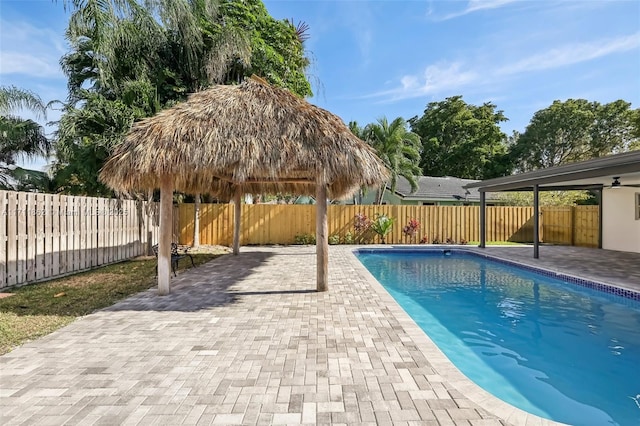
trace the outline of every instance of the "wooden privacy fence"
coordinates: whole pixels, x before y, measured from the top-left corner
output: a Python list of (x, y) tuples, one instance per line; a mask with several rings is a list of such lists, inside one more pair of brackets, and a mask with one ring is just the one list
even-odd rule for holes
[(148, 247), (158, 241), (159, 215), (157, 203), (140, 201), (0, 191), (0, 288), (48, 279), (148, 253)]
[[(342, 243), (349, 232), (356, 237), (354, 229), (354, 216), (361, 213), (372, 219), (378, 214), (384, 214), (395, 219), (393, 229), (386, 239), (386, 243), (419, 243), (424, 237), (429, 244), (435, 241), (444, 243), (448, 238), (454, 242), (479, 240), (479, 206), (334, 205), (328, 207), (329, 236), (338, 236)], [(241, 227), (241, 245), (282, 244), (294, 244), (298, 235), (315, 235), (315, 205), (279, 205), (257, 204), (242, 206)], [(541, 209), (541, 241), (560, 244), (571, 244), (598, 247), (598, 206), (577, 206), (573, 207), (545, 207)], [(533, 207), (487, 207), (487, 241), (533, 242)], [(200, 243), (231, 246), (232, 242), (234, 219), (232, 204), (201, 204), (200, 215)], [(179, 204), (174, 217), (174, 233), (179, 235), (179, 243), (189, 244), (193, 243), (194, 204)], [(403, 236), (402, 229), (410, 219), (416, 219), (421, 223), (415, 238)], [(377, 243), (380, 238), (374, 237), (370, 242)]]
[(563, 206), (561, 207), (544, 207), (541, 209), (542, 213), (542, 233), (544, 236), (543, 242), (549, 243), (590, 247), (599, 247), (599, 206)]

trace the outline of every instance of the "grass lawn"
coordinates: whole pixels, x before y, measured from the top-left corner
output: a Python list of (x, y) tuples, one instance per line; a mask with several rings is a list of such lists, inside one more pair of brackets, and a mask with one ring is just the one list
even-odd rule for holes
[[(146, 257), (103, 267), (93, 270), (49, 281), (6, 290), (12, 296), (0, 298), (0, 355), (8, 352), (18, 345), (45, 335), (73, 321), (77, 318), (112, 305), (116, 302), (131, 295), (148, 289), (156, 285), (155, 269), (157, 260), (152, 257)], [(194, 263), (199, 265), (229, 252), (219, 249), (204, 253), (193, 252)], [(178, 271), (190, 268), (192, 263), (182, 260)]]

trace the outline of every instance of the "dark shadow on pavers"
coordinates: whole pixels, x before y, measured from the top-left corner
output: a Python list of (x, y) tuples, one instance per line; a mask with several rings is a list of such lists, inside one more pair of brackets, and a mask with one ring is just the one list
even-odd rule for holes
[[(157, 296), (157, 287), (138, 294), (102, 310), (105, 311), (167, 311), (190, 312), (210, 309), (236, 303), (240, 297), (253, 294), (254, 292), (233, 291), (233, 286), (254, 274), (262, 272), (256, 270), (278, 254), (266, 251), (252, 251), (235, 256), (229, 255), (222, 257), (223, 261), (212, 261), (184, 273), (173, 279), (171, 283), (171, 294), (164, 296)], [(291, 290), (296, 293), (307, 293), (316, 292), (313, 289)], [(256, 290), (255, 294), (269, 294), (270, 290), (265, 287), (264, 292)], [(285, 293), (290, 291), (273, 290), (273, 294)]]

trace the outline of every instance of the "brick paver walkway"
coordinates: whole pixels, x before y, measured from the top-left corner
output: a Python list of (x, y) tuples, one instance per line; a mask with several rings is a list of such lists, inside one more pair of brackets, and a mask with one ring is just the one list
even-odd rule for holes
[(180, 275), (172, 283), (172, 295), (158, 298), (153, 289), (83, 318), (54, 333), (0, 357), (0, 421), (3, 425), (178, 424), (286, 424), (503, 425), (507, 424), (540, 425), (552, 423), (527, 414), (487, 394), (461, 375), (353, 256), (352, 247), (334, 246), (330, 253), (330, 292), (315, 293), (315, 247), (245, 247), (239, 256), (228, 255)]

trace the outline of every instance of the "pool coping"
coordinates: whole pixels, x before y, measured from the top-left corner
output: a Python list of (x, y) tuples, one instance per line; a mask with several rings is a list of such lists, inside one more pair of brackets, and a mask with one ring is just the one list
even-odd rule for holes
[[(420, 351), (424, 354), (435, 371), (440, 376), (442, 381), (446, 381), (470, 400), (490, 413), (507, 422), (516, 426), (539, 426), (566, 425), (561, 423), (541, 417), (525, 411), (502, 400), (485, 390), (463, 374), (409, 315), (358, 259), (356, 253), (362, 247), (349, 250), (353, 265), (362, 275), (399, 322)], [(449, 247), (424, 247), (426, 248), (413, 249), (423, 251), (434, 251), (450, 249)], [(389, 246), (377, 247), (368, 247), (364, 250), (391, 250), (394, 248)], [(455, 246), (455, 250), (462, 250), (477, 254), (471, 247), (466, 249)], [(488, 255), (486, 256), (501, 261), (505, 260)], [(409, 250), (409, 248), (403, 248), (398, 250)], [(437, 381), (437, 377), (429, 380)], [(522, 265), (514, 261), (517, 266)]]

